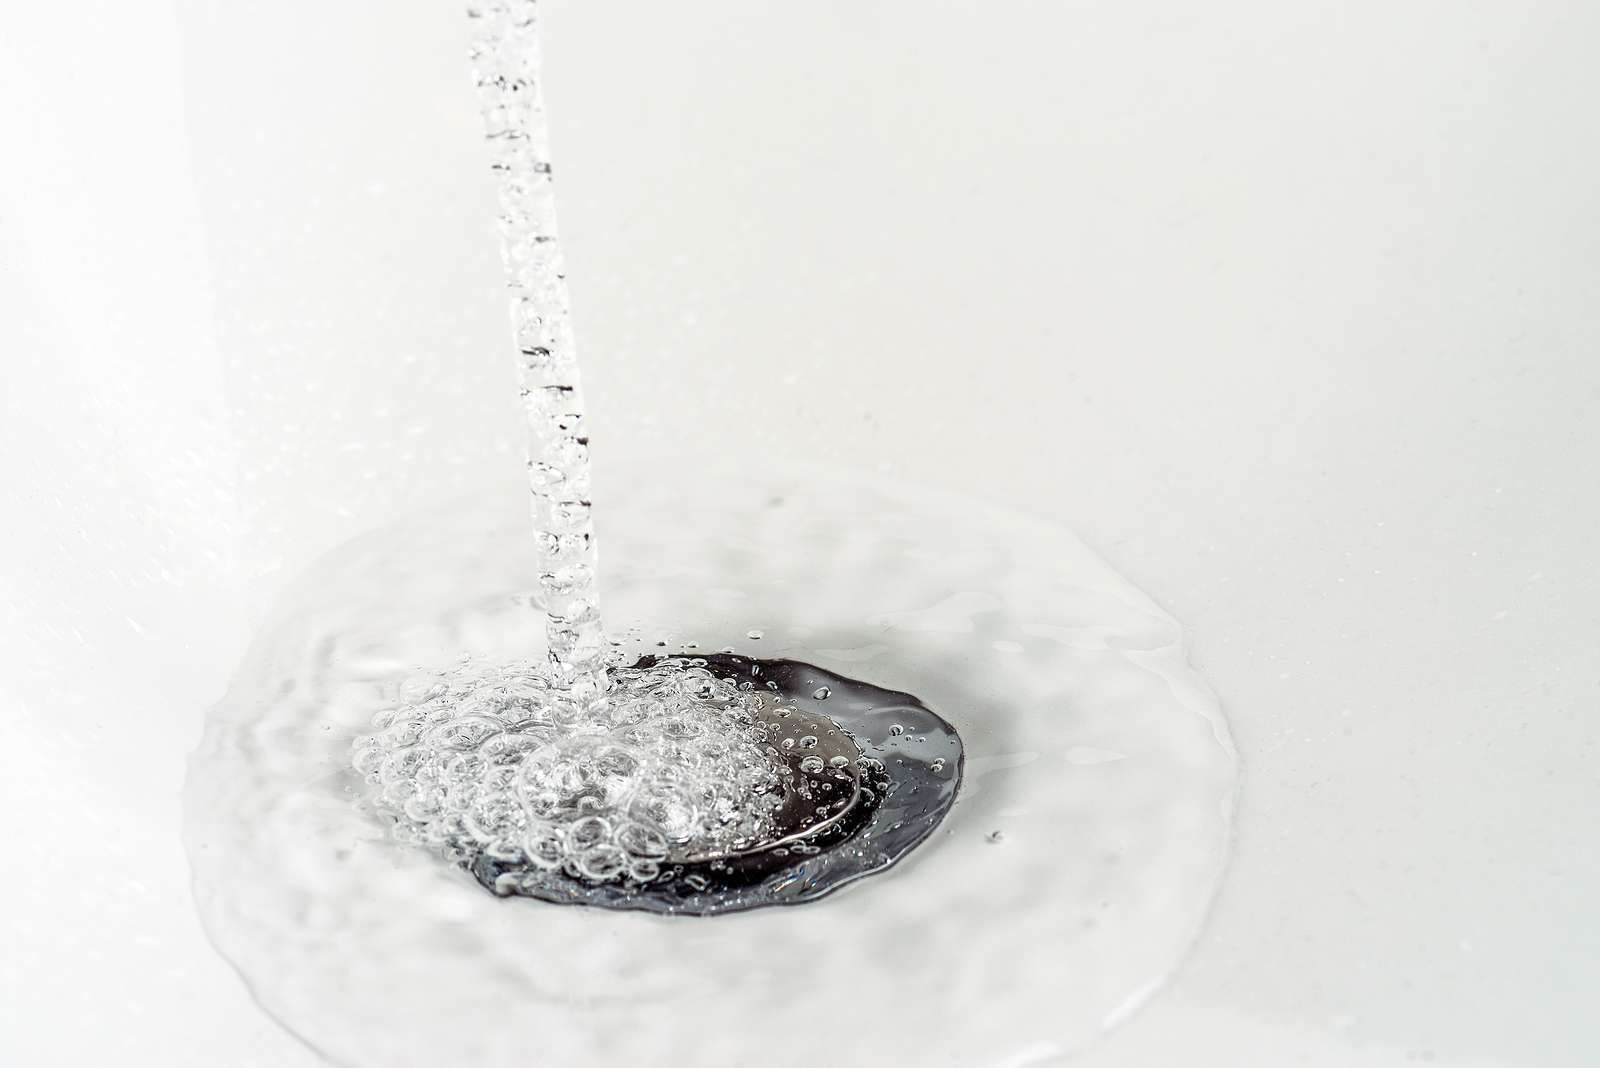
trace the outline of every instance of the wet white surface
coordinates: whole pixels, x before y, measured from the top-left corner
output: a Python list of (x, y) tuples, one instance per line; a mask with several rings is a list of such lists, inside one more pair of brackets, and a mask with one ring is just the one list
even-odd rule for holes
[[(1244, 767), (1235, 858), (1202, 944), (1173, 985), (1080, 1064), (1101, 1068), (1161, 1063), (1582, 1065), (1597, 1057), (1585, 1014), (1600, 972), (1593, 915), (1597, 872), (1595, 496), (1597, 218), (1592, 5), (1345, 4), (857, 4), (770, 11), (718, 0), (678, 18), (652, 5), (552, 3), (550, 93), (586, 371), (601, 438), (596, 466), (659, 448), (875, 460), (893, 477), (982, 494), (1068, 525), (1188, 626), (1196, 663), (1222, 696)], [(35, 858), (0, 886), (0, 1062), (302, 1066), (309, 1056), (265, 1019), (198, 931), (176, 828), (182, 762), (274, 584), (338, 541), (483, 476), (515, 486), (517, 440), (484, 178), (462, 143), (477, 136), (454, 11), (286, 3), (257, 11), (189, 3), (20, 8), (0, 16), (0, 361), (0, 479), (17, 510), (0, 533), (5, 725), (0, 790)], [(92, 842), (93, 864), (69, 863), (68, 837)]]
[[(386, 835), (386, 823), (354, 804), (367, 790), (351, 766), (352, 743), (417, 667), (527, 656), (543, 647), (526, 503), (511, 493), (465, 498), (342, 545), (292, 586), (208, 719), (185, 789), (185, 836), (205, 928), (269, 1011), (335, 1063), (359, 1068), (744, 1064), (805, 1068), (825, 1056), (858, 1063), (948, 1066), (1024, 1064), (1090, 1046), (1149, 999), (1181, 964), (1207, 913), (1226, 860), (1237, 761), (1213, 694), (1186, 662), (1179, 626), (1063, 529), (957, 497), (826, 471), (671, 467), (677, 478), (629, 476), (606, 493), (604, 612), (631, 657), (663, 640), (810, 661), (919, 696), (958, 727), (968, 763), (956, 803), (928, 840), (896, 865), (813, 903), (703, 920), (496, 900), (464, 873)], [(1128, 758), (1097, 769), (1072, 759), (1091, 742)], [(913, 755), (932, 740), (908, 727)]]

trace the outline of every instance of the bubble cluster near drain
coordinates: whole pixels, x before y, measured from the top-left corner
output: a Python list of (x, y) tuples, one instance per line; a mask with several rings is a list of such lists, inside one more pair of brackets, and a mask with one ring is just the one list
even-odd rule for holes
[(686, 850), (717, 853), (753, 848), (774, 836), (773, 810), (782, 802), (783, 763), (769, 755), (769, 730), (760, 717), (764, 697), (716, 677), (699, 664), (675, 658), (612, 673), (612, 691), (602, 704), (585, 708), (549, 686), (536, 664), (465, 665), (439, 676), (415, 680), (403, 687), (400, 704), (375, 718), (374, 732), (356, 739), (354, 765), (368, 776), (377, 806), (395, 818), (397, 835), (464, 861), (482, 856), (596, 882), (648, 881), (657, 877), (661, 860)]
[(924, 837), (952, 802), (960, 773), (960, 744), (951, 727), (908, 695), (877, 689), (794, 661), (760, 661), (722, 654), (704, 657), (647, 657), (631, 667), (613, 668), (606, 701), (586, 709), (550, 686), (536, 664), (463, 664), (445, 673), (410, 680), (354, 745), (353, 765), (367, 778), (371, 806), (392, 819), (397, 838), (435, 851), (464, 867), (491, 891), (558, 902), (688, 913), (713, 913), (808, 899), (890, 864)]

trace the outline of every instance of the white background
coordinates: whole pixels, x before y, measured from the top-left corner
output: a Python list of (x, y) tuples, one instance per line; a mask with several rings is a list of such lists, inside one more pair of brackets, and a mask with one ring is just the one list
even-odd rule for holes
[[(1600, 978), (1600, 570), (1594, 560), (1600, 383), (1599, 6), (1580, 2), (817, 2), (551, 0), (547, 86), (602, 489), (608, 464), (721, 452), (829, 460), (993, 498), (1068, 524), (1190, 626), (1195, 660), (1222, 695), (1245, 766), (1236, 856), (1208, 932), (1175, 984), (1080, 1064), (1581, 1065), (1600, 1057), (1590, 1017)], [(475, 483), (516, 484), (517, 430), (483, 163), (463, 60), (466, 24), (450, 4), (14, 3), (0, 13), (0, 792), (6, 813), (0, 900), (0, 1065), (304, 1065), (311, 1058), (259, 1013), (194, 921), (176, 825), (184, 756), (277, 581), (346, 536)]]

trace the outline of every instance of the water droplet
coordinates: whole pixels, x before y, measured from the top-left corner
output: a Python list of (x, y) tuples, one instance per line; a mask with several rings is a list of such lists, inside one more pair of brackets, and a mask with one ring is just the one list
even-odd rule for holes
[(813, 692), (812, 697), (817, 700), (827, 700), (831, 695), (831, 688), (825, 685), (819, 687)]
[(764, 632), (759, 629), (750, 629), (747, 633), (747, 638), (751, 640), (761, 640), (764, 636)]
[(889, 734), (892, 736), (900, 736), (905, 733), (905, 729), (903, 725), (899, 724), (893, 724), (889, 729)]

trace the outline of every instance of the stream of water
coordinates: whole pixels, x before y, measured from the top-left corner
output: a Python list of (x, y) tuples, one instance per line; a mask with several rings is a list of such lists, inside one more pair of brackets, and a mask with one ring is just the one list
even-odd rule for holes
[(624, 663), (608, 642), (600, 621), (589, 443), (563, 258), (556, 230), (553, 176), (539, 77), (538, 4), (533, 0), (487, 0), (468, 10), (477, 30), (470, 54), (500, 201), (499, 225), (510, 300), (512, 335), (529, 443), (527, 465), (537, 589), (529, 610), (543, 613), (545, 654), (540, 662), (468, 663), (418, 680), (356, 740), (354, 766), (367, 778), (375, 811), (393, 820), (400, 840), (425, 847), (474, 872), (489, 890), (554, 902), (706, 914), (808, 899), (894, 862), (935, 827), (954, 799), (963, 764), (955, 728), (926, 708), (918, 713), (925, 736), (937, 734), (938, 784), (920, 782), (934, 750), (908, 750), (887, 735), (866, 746), (876, 720), (843, 727), (827, 711), (868, 705), (842, 696), (862, 684), (835, 679), (842, 698), (828, 706), (779, 685), (780, 672), (688, 651)]

